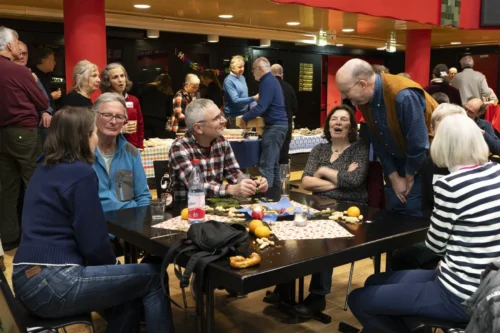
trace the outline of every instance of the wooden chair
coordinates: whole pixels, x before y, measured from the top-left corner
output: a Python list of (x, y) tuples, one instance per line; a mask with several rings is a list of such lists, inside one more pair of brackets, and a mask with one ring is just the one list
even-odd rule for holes
[(93, 324), (91, 313), (55, 319), (47, 319), (38, 317), (30, 314), (18, 300), (14, 296), (3, 273), (0, 270), (0, 332), (11, 332), (34, 333), (48, 330), (52, 330), (56, 331), (61, 328), (66, 332), (65, 327), (77, 324), (85, 324), (90, 326), (93, 333), (95, 331)]
[[(377, 161), (370, 161), (369, 166), (367, 179), (368, 195), (368, 206), (373, 208), (384, 209), (385, 207), (385, 200), (384, 183), (383, 172), (381, 164)], [(351, 286), (354, 267), (354, 261), (351, 265), (344, 308), (344, 311), (347, 311), (348, 307), (348, 296), (350, 292)]]

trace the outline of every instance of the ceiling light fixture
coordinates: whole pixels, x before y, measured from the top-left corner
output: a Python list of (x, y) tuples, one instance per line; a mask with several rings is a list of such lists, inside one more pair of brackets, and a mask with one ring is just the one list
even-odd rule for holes
[(450, 42), (451, 45), (457, 45), (461, 44), (461, 42)]
[(207, 35), (207, 41), (210, 43), (215, 43), (219, 42), (219, 36), (217, 35)]
[(287, 22), (287, 25), (292, 26), (296, 26), (300, 25), (300, 22), (293, 21), (291, 22)]
[(337, 47), (341, 47), (345, 45), (343, 44), (336, 44)]
[(160, 31), (159, 30), (149, 29), (147, 31), (147, 37), (150, 38), (159, 38), (160, 34)]
[(377, 50), (381, 51), (386, 50), (387, 47), (385, 46), (383, 47), (382, 47), (377, 48)]
[(342, 32), (348, 33), (353, 32), (356, 30), (352, 28), (344, 28), (346, 29), (342, 29)]
[(229, 14), (222, 14), (217, 17), (224, 19), (229, 19), (233, 18), (233, 15)]
[(269, 39), (261, 39), (260, 42), (260, 46), (263, 47), (269, 47), (271, 44), (271, 40)]
[(139, 9), (148, 9), (152, 6), (145, 4), (137, 4), (133, 6), (136, 8)]
[(354, 13), (350, 13), (344, 12), (342, 14), (342, 32), (347, 33), (355, 32), (357, 28), (358, 19), (358, 15)]

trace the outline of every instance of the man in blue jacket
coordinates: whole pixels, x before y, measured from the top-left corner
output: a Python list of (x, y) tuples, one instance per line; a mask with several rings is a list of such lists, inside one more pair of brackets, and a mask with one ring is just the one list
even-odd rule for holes
[[(276, 78), (272, 75), (270, 63), (266, 58), (260, 57), (254, 61), (252, 71), (256, 80), (260, 81), (259, 94), (259, 99), (256, 106), (243, 116), (243, 121), (246, 122), (257, 117), (263, 117), (265, 122), (265, 127), (262, 136), (262, 151), (260, 161), (259, 170), (262, 176), (268, 180), (269, 187), (276, 188), (280, 188), (280, 172), (279, 163), (280, 151), (286, 136), (288, 129), (288, 118), (285, 107), (283, 91), (280, 84)], [(247, 127), (243, 122), (242, 127)]]
[(99, 97), (92, 108), (97, 114), (96, 123), (98, 138), (98, 144), (95, 150), (96, 160), (93, 167), (99, 179), (99, 196), (104, 212), (149, 205), (151, 198), (144, 169), (138, 149), (128, 142), (120, 132), (127, 118), (125, 99), (119, 95), (112, 93), (104, 93)]

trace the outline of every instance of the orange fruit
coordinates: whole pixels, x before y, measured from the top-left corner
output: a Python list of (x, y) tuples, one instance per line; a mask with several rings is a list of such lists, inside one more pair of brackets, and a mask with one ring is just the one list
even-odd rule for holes
[(361, 214), (359, 207), (353, 206), (349, 208), (348, 207), (347, 214), (350, 217), (359, 217)]
[(257, 227), (254, 232), (255, 236), (259, 238), (265, 237), (269, 237), (271, 233), (271, 231), (269, 228), (269, 227), (263, 225), (258, 227)]
[(186, 220), (188, 220), (188, 208), (184, 208), (181, 212), (181, 219)]
[(255, 232), (256, 228), (262, 226), (263, 226), (263, 222), (260, 220), (253, 220), (249, 223), (248, 227), (250, 232)]

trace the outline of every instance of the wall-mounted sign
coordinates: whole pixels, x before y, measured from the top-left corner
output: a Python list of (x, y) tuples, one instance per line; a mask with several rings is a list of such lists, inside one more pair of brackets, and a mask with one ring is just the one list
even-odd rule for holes
[(311, 92), (313, 88), (313, 64), (305, 63), (300, 63), (299, 68), (299, 91), (307, 91)]

